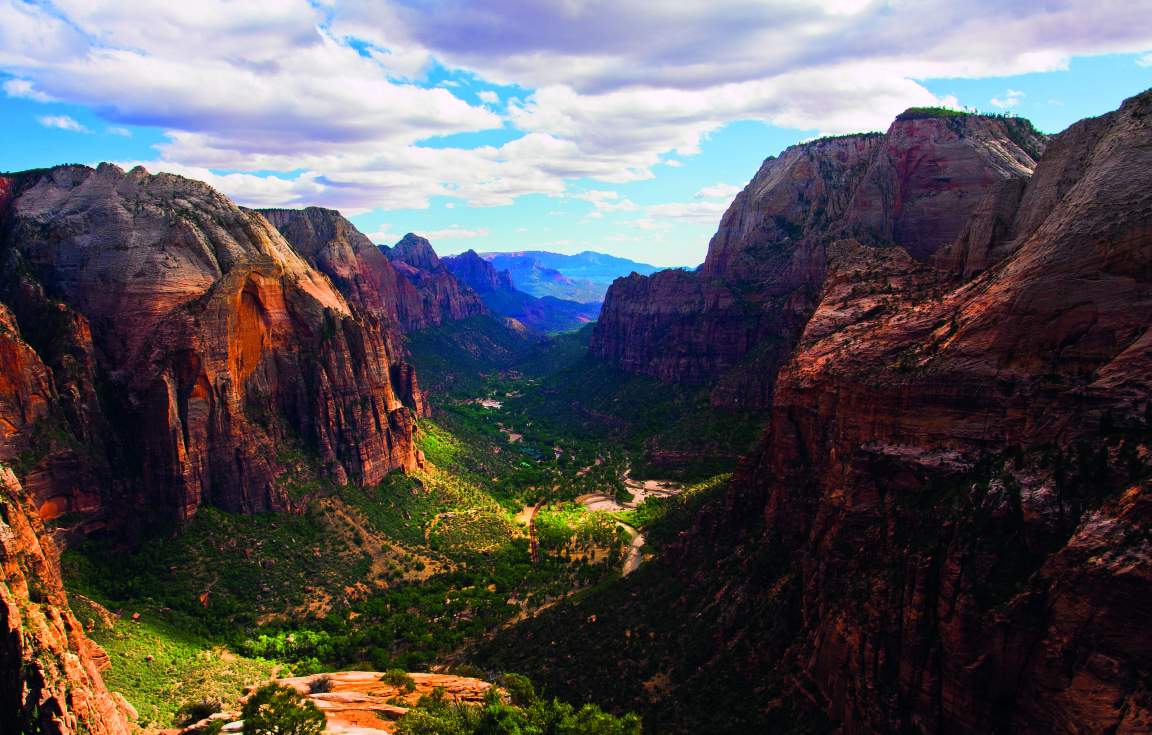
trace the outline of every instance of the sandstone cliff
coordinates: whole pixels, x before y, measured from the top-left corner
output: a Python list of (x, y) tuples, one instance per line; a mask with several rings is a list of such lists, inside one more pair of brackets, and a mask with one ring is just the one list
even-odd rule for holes
[(853, 237), (870, 245), (899, 245), (922, 261), (953, 242), (989, 193), (1028, 178), (1044, 141), (1026, 121), (971, 115), (941, 116), (911, 111), (900, 116), (885, 133), (835, 137), (795, 146), (768, 160), (726, 211), (699, 272), (670, 271), (618, 280), (609, 291), (592, 342), (592, 353), (626, 370), (673, 382), (712, 385), (715, 404), (768, 406), (776, 372), (789, 354), (814, 308), (827, 266), (827, 246), (838, 238)]
[(428, 240), (409, 233), (392, 248), (381, 247), (398, 275), (399, 293), (397, 308), (400, 322), (409, 330), (417, 330), (486, 313), (485, 305), (477, 294), (453, 275), (441, 262)]
[(86, 637), (82, 626), (71, 612), (61, 583), (56, 548), (44, 533), (35, 509), (31, 507), (16, 477), (8, 467), (0, 466), (0, 732), (45, 735), (126, 735), (131, 731), (128, 720), (134, 713), (120, 696), (107, 691), (99, 671), (108, 664), (104, 652)]
[(1152, 407), (1152, 94), (1144, 94), (1110, 115), (1077, 124), (1055, 140), (1022, 193), (1010, 232), (1018, 233), (1002, 260), (959, 287), (895, 250), (876, 250), (848, 240), (833, 246), (823, 295), (791, 361), (780, 373), (765, 454), (744, 483), (763, 488), (767, 525), (796, 560), (803, 622), (794, 651), (808, 683), (846, 732), (911, 729), (928, 732), (1147, 732), (1152, 725), (1148, 627), (1152, 622), (1151, 485)]
[[(300, 445), (336, 481), (376, 482), (392, 469), (416, 466), (411, 405), (418, 405), (416, 382), (397, 357), (385, 324), (372, 312), (352, 306), (370, 297), (370, 289), (349, 281), (349, 298), (297, 253), (261, 215), (237, 207), (203, 183), (104, 165), (97, 169), (74, 166), (18, 174), (6, 180), (2, 222), (7, 332), (22, 333), (47, 370), (42, 376), (25, 371), (31, 356), (22, 348), (8, 347), (4, 368), (5, 456), (12, 456), (44, 516), (112, 510), (104, 515), (121, 524), (140, 515), (186, 520), (203, 501), (238, 512), (290, 507), (277, 454), (282, 447)], [(21, 374), (34, 377), (32, 385), (22, 384)]]

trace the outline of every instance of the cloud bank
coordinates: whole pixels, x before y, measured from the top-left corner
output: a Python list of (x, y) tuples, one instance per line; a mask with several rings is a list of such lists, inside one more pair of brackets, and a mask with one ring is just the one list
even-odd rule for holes
[[(568, 195), (574, 179), (620, 184), (652, 178), (654, 167), (694, 155), (705, 137), (732, 121), (751, 119), (822, 134), (880, 129), (907, 106), (942, 103), (917, 80), (946, 77), (997, 76), (1062, 68), (1072, 55), (1147, 51), (1152, 45), (1148, 0), (949, 2), (945, 0), (718, 0), (708, 3), (654, 3), (637, 0), (497, 0), (480, 4), (461, 0), (255, 0), (243, 3), (205, 0), (192, 5), (156, 0), (0, 0), (0, 70), (11, 76), (2, 86), (8, 97), (88, 106), (112, 127), (153, 126), (165, 131), (165, 141), (146, 166), (205, 179), (245, 204), (292, 206), (318, 203), (347, 211), (427, 207), (432, 196), (456, 197), (473, 206), (506, 206), (525, 194)], [(696, 202), (645, 208), (644, 215), (696, 220), (715, 216), (721, 202), (703, 191)], [(527, 91), (517, 99), (487, 89), (465, 94), (458, 79), (433, 84), (429, 72), (447, 67), (484, 83), (517, 85)], [(429, 138), (510, 130), (512, 139), (499, 145), (427, 145)], [(591, 199), (593, 216), (639, 209), (626, 199)], [(1007, 110), (1019, 102), (1010, 89), (990, 102)]]

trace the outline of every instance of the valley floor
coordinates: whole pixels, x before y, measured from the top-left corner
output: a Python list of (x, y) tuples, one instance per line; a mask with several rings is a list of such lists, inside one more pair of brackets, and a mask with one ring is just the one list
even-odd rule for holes
[(636, 571), (687, 517), (677, 509), (692, 497), (719, 487), (726, 476), (683, 475), (674, 481), (635, 477), (645, 458), (629, 434), (572, 423), (547, 400), (564, 368), (567, 336), (530, 350), (527, 357), (546, 366), (480, 371), (481, 381), (438, 394), (434, 417), (421, 422), (418, 441), (426, 462), (420, 471), (393, 475), (376, 487), (337, 486), (324, 479), (304, 447), (284, 452), (280, 459), (295, 469), (283, 479), (297, 503), (298, 513), (241, 516), (205, 507), (186, 528), (146, 537), (133, 549), (94, 539), (64, 554), (64, 570), (76, 613), (109, 656), (108, 685), (126, 696), (146, 730), (184, 725), (205, 708), (235, 700), (241, 689), (266, 679), (339, 670), (407, 670), (494, 676), (469, 664), (471, 646), (562, 601), (585, 595)]

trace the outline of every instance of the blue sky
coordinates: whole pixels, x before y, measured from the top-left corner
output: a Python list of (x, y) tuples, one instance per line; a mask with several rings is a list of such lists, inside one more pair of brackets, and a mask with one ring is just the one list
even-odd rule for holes
[(486, 3), (257, 0), (243, 5), (207, 0), (185, 10), (157, 0), (31, 2), (0, 0), (0, 171), (107, 160), (202, 178), (250, 206), (333, 206), (379, 242), (391, 243), (409, 230), (428, 235), (438, 250), (602, 250), (661, 265), (698, 264), (724, 208), (767, 156), (815, 135), (884, 128), (895, 114), (912, 104), (943, 104), (1024, 115), (1047, 133), (1115, 108), (1125, 98), (1152, 86), (1152, 2), (967, 3), (962, 17), (947, 3), (870, 1), (669, 3), (511, 0)]

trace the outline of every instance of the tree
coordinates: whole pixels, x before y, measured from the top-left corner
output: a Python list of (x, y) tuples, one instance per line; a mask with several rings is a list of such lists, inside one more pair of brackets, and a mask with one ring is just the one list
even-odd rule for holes
[(319, 735), (326, 727), (326, 718), (316, 705), (292, 688), (274, 683), (259, 688), (249, 699), (242, 711), (244, 735)]

